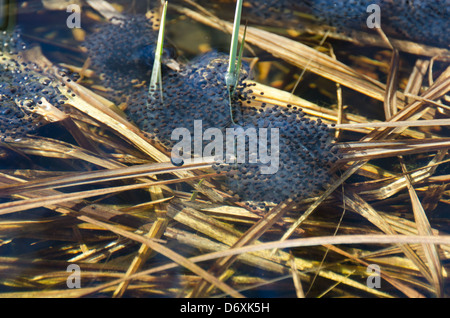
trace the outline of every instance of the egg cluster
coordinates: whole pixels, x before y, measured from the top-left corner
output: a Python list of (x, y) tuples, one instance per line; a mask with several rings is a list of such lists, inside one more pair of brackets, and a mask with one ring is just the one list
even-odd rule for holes
[[(269, 130), (267, 152), (278, 161), (275, 171), (269, 175), (261, 172), (267, 162), (251, 161), (235, 164), (226, 161), (213, 167), (218, 172), (226, 172), (226, 186), (231, 193), (242, 200), (262, 202), (267, 201), (278, 203), (288, 198), (301, 198), (315, 192), (329, 177), (329, 168), (335, 161), (337, 156), (330, 139), (328, 127), (319, 121), (309, 120), (299, 108), (262, 104), (259, 109), (251, 107), (252, 101), (255, 97), (251, 89), (252, 84), (246, 82), (250, 72), (248, 66), (243, 65), (236, 86), (230, 89), (226, 84), (225, 78), (229, 60), (228, 55), (212, 51), (196, 58), (176, 70), (164, 67), (162, 71), (161, 86), (149, 89), (156, 33), (152, 28), (153, 23), (144, 16), (136, 16), (115, 23), (112, 21), (100, 27), (97, 32), (89, 36), (85, 44), (94, 69), (103, 76), (105, 86), (111, 88), (116, 92), (115, 101), (127, 101), (126, 114), (143, 131), (170, 150), (178, 140), (172, 140), (172, 134), (176, 128), (185, 128), (193, 137), (195, 133), (195, 124), (201, 122), (202, 135), (208, 128), (215, 128), (225, 135), (228, 128), (253, 128), (259, 132), (263, 129)], [(247, 158), (254, 156), (248, 138), (240, 149), (236, 148), (236, 152), (244, 153)], [(277, 149), (272, 148), (272, 128), (277, 130)], [(202, 145), (208, 144), (203, 139)]]
[(369, 6), (375, 4), (380, 7), (380, 22), (384, 32), (389, 35), (400, 38), (433, 45), (448, 47), (450, 42), (450, 36), (447, 31), (450, 27), (450, 0), (435, 0), (431, 1), (419, 0), (398, 1), (384, 0), (342, 0), (338, 1), (320, 0), (282, 0), (278, 1), (268, 0), (248, 0), (251, 5), (249, 13), (262, 18), (274, 18), (278, 20), (282, 17), (287, 20), (297, 20), (293, 13), (294, 11), (310, 13), (323, 22), (345, 32), (350, 29), (367, 31), (367, 19), (374, 11)]
[(134, 15), (123, 18), (114, 18), (108, 23), (104, 23), (98, 26), (96, 31), (87, 37), (83, 45), (87, 49), (88, 55), (91, 61), (91, 66), (102, 78), (105, 87), (111, 89), (111, 98), (117, 102), (124, 102), (125, 93), (132, 91), (135, 87), (150, 79), (152, 69), (157, 38), (157, 34), (153, 29), (153, 20), (149, 19), (142, 15)]
[[(257, 109), (252, 107), (245, 110), (244, 121), (241, 127), (245, 130), (254, 128), (258, 133), (258, 141), (265, 145), (264, 151), (268, 151), (270, 159), (277, 162), (269, 162), (273, 169), (268, 169), (264, 172), (263, 167), (267, 168), (270, 164), (258, 160), (252, 163), (249, 159), (255, 152), (251, 145), (254, 140), (245, 139), (245, 146), (240, 150), (245, 152), (246, 162), (238, 164), (218, 164), (213, 167), (220, 172), (227, 172), (228, 176), (226, 183), (232, 194), (243, 200), (259, 202), (264, 205), (264, 201), (279, 203), (289, 198), (294, 199), (300, 199), (316, 193), (324, 183), (328, 182), (330, 178), (330, 169), (338, 158), (337, 148), (331, 142), (330, 128), (319, 120), (314, 120), (307, 118), (302, 110), (294, 106), (281, 107), (276, 105), (271, 106), (263, 104), (261, 108)], [(272, 138), (274, 133), (276, 138)]]
[[(275, 173), (267, 174), (261, 173), (261, 168), (267, 163), (246, 161), (238, 164), (221, 163), (213, 167), (218, 172), (227, 172), (226, 185), (229, 191), (239, 199), (259, 202), (268, 201), (278, 203), (288, 198), (304, 197), (313, 193), (329, 178), (329, 168), (338, 158), (331, 142), (328, 127), (323, 123), (306, 118), (301, 110), (294, 107), (286, 107), (263, 105), (258, 109), (246, 106), (254, 98), (251, 85), (245, 81), (249, 75), (249, 69), (244, 64), (236, 86), (231, 94), (225, 82), (225, 76), (228, 64), (228, 56), (217, 52), (211, 52), (198, 57), (176, 71), (165, 68), (162, 74), (162, 87), (147, 89), (153, 60), (149, 49), (156, 41), (156, 34), (151, 30), (152, 22), (143, 17), (135, 17), (118, 24), (107, 24), (89, 37), (85, 45), (93, 62), (93, 68), (105, 75), (105, 83), (126, 96), (128, 104), (127, 114), (141, 129), (170, 149), (176, 141), (171, 138), (173, 131), (178, 128), (185, 128), (194, 136), (194, 121), (201, 121), (203, 134), (208, 128), (218, 128), (224, 135), (227, 128), (241, 127), (244, 131), (250, 128), (263, 128), (269, 131), (267, 146), (271, 156), (277, 156), (278, 162)], [(271, 129), (278, 129), (277, 151), (271, 149)], [(246, 159), (253, 156), (248, 138), (244, 147), (235, 151), (245, 152)], [(146, 85), (135, 85), (143, 81)]]
[(1, 43), (0, 41), (1, 50), (0, 54), (4, 54), (15, 55), (19, 53), (27, 48), (26, 43), (22, 40), (21, 35), (20, 28), (16, 28), (12, 31), (1, 31), (0, 35)]
[(241, 72), (241, 76), (235, 89), (235, 93), (230, 95), (225, 82), (225, 75), (227, 70), (228, 60), (226, 55), (215, 52), (210, 52), (195, 59), (183, 67), (180, 72), (170, 71), (162, 78), (162, 96), (158, 88), (152, 91), (149, 96), (146, 91), (139, 102), (130, 105), (129, 110), (130, 117), (134, 120), (142, 130), (149, 132), (163, 144), (170, 147), (174, 142), (171, 138), (172, 131), (177, 128), (185, 128), (194, 133), (194, 121), (201, 120), (203, 130), (214, 127), (223, 130), (234, 121), (238, 121), (241, 111), (242, 104), (248, 97), (245, 91), (247, 85), (244, 81), (247, 75), (246, 71)]
[[(389, 26), (393, 28), (397, 33), (403, 35), (408, 39), (420, 42), (449, 48), (450, 44), (450, 34), (446, 31), (450, 29), (450, 0), (441, 0), (427, 1), (421, 0), (399, 1), (389, 1), (385, 0), (380, 4), (383, 11), (388, 13)], [(382, 18), (384, 16), (382, 10)]]
[(32, 131), (46, 122), (42, 115), (42, 111), (38, 111), (42, 106), (45, 101), (55, 106), (63, 105), (67, 98), (63, 96), (50, 77), (43, 75), (38, 66), (32, 63), (21, 62), (21, 58), (18, 54), (27, 47), (21, 40), (17, 30), (12, 33), (3, 32), (2, 36), (3, 46), (1, 54), (3, 60), (2, 67), (0, 74), (0, 137), (3, 139), (8, 136), (19, 136)]

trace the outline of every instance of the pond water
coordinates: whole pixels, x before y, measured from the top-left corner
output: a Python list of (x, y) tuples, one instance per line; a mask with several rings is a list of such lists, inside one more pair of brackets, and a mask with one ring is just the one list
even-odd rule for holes
[[(450, 1), (296, 1), (244, 0), (240, 30), (246, 44), (236, 43), (242, 54), (230, 59), (235, 1), (169, 1), (159, 63), (157, 51), (163, 6), (156, 0), (4, 1), (1, 13), (2, 41), (2, 67), (0, 89), (0, 297), (219, 297), (238, 296), (275, 298), (324, 297), (448, 297), (448, 245), (406, 245), (378, 244), (374, 235), (445, 235), (450, 229), (448, 214), (450, 201), (448, 153), (449, 143), (450, 67)], [(322, 242), (274, 251), (268, 249), (234, 258), (218, 253), (248, 244), (325, 236)], [(366, 235), (368, 242), (332, 245), (335, 235)], [(231, 62), (239, 72), (230, 74)], [(138, 273), (134, 280), (119, 280)]]

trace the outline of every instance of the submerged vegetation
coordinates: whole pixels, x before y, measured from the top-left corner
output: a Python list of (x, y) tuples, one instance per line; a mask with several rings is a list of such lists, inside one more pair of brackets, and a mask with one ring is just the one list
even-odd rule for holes
[[(2, 33), (2, 72), (0, 76), (0, 297), (231, 297), (253, 296), (284, 297), (443, 297), (449, 294), (448, 264), (450, 243), (448, 209), (450, 203), (449, 170), (450, 51), (447, 30), (450, 13), (449, 1), (332, 1), (276, 1), (244, 0), (241, 26), (233, 21), (235, 1), (198, 2), (183, 0), (161, 4), (157, 1), (89, 1), (81, 7), (82, 29), (69, 29), (64, 23), (68, 13), (48, 1), (35, 1), (43, 8), (37, 13), (19, 9), (17, 29)], [(196, 121), (201, 121), (203, 134), (210, 128), (224, 134), (228, 128), (279, 129), (279, 153), (272, 148), (273, 133), (266, 136), (271, 154), (279, 157), (279, 166), (275, 174), (261, 174), (262, 162), (228, 163), (206, 158), (186, 163), (172, 159), (173, 131), (181, 126), (194, 135)], [(374, 3), (381, 7), (381, 29), (366, 28), (367, 6)], [(70, 263), (80, 268), (80, 288), (69, 288)], [(250, 139), (239, 150), (249, 159), (255, 152)], [(57, 29), (42, 22), (55, 16), (64, 21)], [(25, 22), (32, 14), (37, 22), (30, 26)], [(160, 19), (167, 5), (167, 19)], [(381, 270), (374, 279), (372, 268)], [(381, 286), (369, 284), (379, 278)]]

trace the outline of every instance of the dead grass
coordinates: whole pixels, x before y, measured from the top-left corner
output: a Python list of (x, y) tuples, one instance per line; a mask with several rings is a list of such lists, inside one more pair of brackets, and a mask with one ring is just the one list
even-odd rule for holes
[[(448, 156), (449, 143), (448, 92), (450, 88), (450, 67), (432, 70), (433, 60), (449, 63), (443, 56), (450, 56), (448, 50), (393, 40), (389, 43), (401, 53), (389, 59), (391, 73), (386, 74), (387, 83), (374, 79), (339, 61), (330, 50), (318, 50), (300, 41), (250, 25), (245, 38), (252, 49), (270, 53), (299, 73), (302, 69), (335, 84), (336, 91), (328, 91), (329, 95), (337, 97), (335, 105), (324, 107), (278, 88), (254, 81), (252, 106), (259, 107), (263, 102), (299, 106), (310, 116), (335, 125), (343, 157), (335, 167), (333, 179), (320, 196), (298, 202), (288, 201), (272, 207), (268, 213), (248, 208), (243, 202), (234, 202), (222, 189), (219, 176), (210, 170), (211, 162), (174, 167), (170, 162), (168, 150), (153, 143), (126, 118), (118, 107), (87, 86), (72, 82), (61, 88), (69, 98), (70, 112), (62, 113), (52, 106), (42, 110), (49, 121), (72, 121), (65, 126), (79, 145), (39, 136), (5, 140), (2, 144), (2, 159), (19, 158), (17, 167), (0, 170), (0, 252), (0, 297), (80, 297), (104, 295), (109, 297), (132, 296), (201, 297), (254, 295), (259, 289), (270, 290), (273, 296), (324, 297), (448, 297), (449, 221), (445, 214), (450, 203)], [(170, 9), (180, 16), (229, 33), (232, 23), (221, 20), (204, 9), (195, 11), (187, 7), (172, 5)], [(352, 114), (345, 97), (353, 94), (368, 97), (386, 118), (375, 120), (362, 112)], [(417, 60), (404, 89), (394, 85), (402, 79), (398, 66), (405, 50)], [(37, 63), (47, 72), (59, 77), (55, 67), (37, 48), (24, 53), (24, 59)], [(67, 267), (71, 262), (81, 266), (82, 289), (66, 289)], [(355, 37), (339, 38), (360, 45), (390, 47), (374, 34), (363, 36), (359, 33)], [(376, 289), (366, 286), (367, 268), (372, 263), (381, 267), (382, 288)], [(323, 37), (325, 30), (309, 26), (307, 31)], [(58, 163), (53, 171), (42, 168), (46, 160)], [(341, 87), (353, 93), (342, 95)], [(18, 246), (24, 249), (11, 256)], [(331, 33), (330, 40), (340, 36)], [(84, 76), (95, 74), (89, 70)]]

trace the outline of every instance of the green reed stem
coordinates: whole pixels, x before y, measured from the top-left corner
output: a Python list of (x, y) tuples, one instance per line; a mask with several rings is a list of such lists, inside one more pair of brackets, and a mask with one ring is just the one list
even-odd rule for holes
[(167, 9), (168, 1), (165, 0), (162, 13), (160, 21), (160, 26), (158, 36), (157, 44), (153, 66), (150, 82), (149, 89), (149, 96), (154, 97), (154, 89), (159, 86), (161, 101), (163, 101), (162, 81), (161, 66), (161, 58), (163, 53), (164, 39), (165, 26)]
[(240, 19), (241, 21), (242, 4), (243, 0), (237, 0), (235, 14), (233, 29), (230, 50), (229, 59), (229, 63), (227, 73), (225, 77), (226, 84), (229, 88), (235, 85), (236, 81), (236, 60), (237, 50), (239, 39)]
[(235, 12), (234, 22), (231, 43), (230, 47), (229, 62), (227, 72), (225, 75), (225, 82), (228, 89), (230, 113), (232, 123), (235, 124), (233, 116), (232, 103), (232, 94), (234, 94), (238, 82), (240, 70), (243, 46), (244, 40), (242, 41), (240, 53), (238, 62), (236, 62), (236, 58), (239, 39), (240, 19), (241, 21), (242, 6), (243, 0), (237, 0)]

